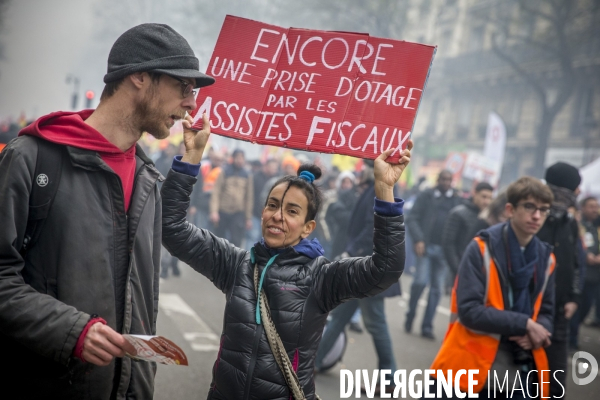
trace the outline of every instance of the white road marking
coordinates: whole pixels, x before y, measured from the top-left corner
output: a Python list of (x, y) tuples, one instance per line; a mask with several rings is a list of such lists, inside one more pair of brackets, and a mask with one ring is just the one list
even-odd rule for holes
[(164, 312), (169, 317), (182, 333), (185, 340), (189, 342), (191, 347), (195, 351), (218, 351), (219, 347), (219, 338), (188, 304), (177, 294), (171, 293), (161, 293), (159, 299), (159, 306)]
[(188, 341), (192, 341), (197, 338), (207, 338), (213, 340), (218, 341), (218, 336), (215, 334), (211, 332), (192, 332), (190, 333), (185, 333), (183, 334), (184, 338)]

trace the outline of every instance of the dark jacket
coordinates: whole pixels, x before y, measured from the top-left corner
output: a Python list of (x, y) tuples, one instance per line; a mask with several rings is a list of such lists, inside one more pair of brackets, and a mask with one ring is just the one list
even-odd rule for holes
[(567, 212), (553, 212), (547, 218), (544, 224), (537, 235), (541, 240), (553, 246), (556, 259), (556, 302), (557, 312), (563, 313), (563, 307), (568, 302), (579, 302), (580, 298), (580, 293), (579, 274), (580, 272), (577, 248), (577, 241), (580, 240), (577, 221)]
[(265, 189), (266, 184), (272, 177), (266, 175), (262, 170), (257, 172), (253, 176), (253, 216), (257, 218), (261, 218), (263, 210), (265, 206), (265, 201), (266, 197), (261, 197), (263, 189)]
[[(451, 197), (447, 198), (443, 195), (439, 196), (439, 189), (431, 188), (420, 193), (416, 199), (412, 208), (406, 217), (406, 221), (407, 229), (414, 243), (422, 241), (429, 245), (432, 233), (435, 228), (436, 221), (439, 216), (437, 211), (439, 203), (443, 201), (447, 201), (451, 202), (449, 209), (453, 208), (464, 202), (454, 189)], [(446, 216), (441, 217), (446, 218)]]
[[(521, 336), (526, 334), (526, 326), (529, 315), (509, 310), (498, 310), (484, 305), (483, 300), (486, 288), (485, 283), (485, 272), (481, 252), (477, 243), (473, 240), (468, 245), (461, 261), (458, 274), (457, 297), (457, 302), (459, 318), (464, 325), (473, 330), (500, 334), (506, 337), (513, 336)], [(505, 309), (509, 303), (509, 285), (506, 248), (507, 223), (498, 224), (482, 231), (478, 234), (488, 245), (493, 259), (496, 264), (503, 293)], [(546, 243), (538, 242), (539, 260), (531, 287), (530, 297), (532, 305), (541, 291), (551, 252), (551, 247)], [(538, 317), (537, 322), (544, 326), (549, 332), (553, 332), (554, 301), (554, 274), (552, 274), (542, 299), (542, 303)], [(531, 240), (539, 240), (535, 237)]]
[(485, 229), (484, 222), (478, 218), (480, 211), (478, 207), (471, 201), (460, 205), (452, 209), (445, 223), (444, 228), (442, 242), (443, 252), (451, 273), (455, 276), (463, 254), (467, 246), (481, 229)]
[(339, 192), (337, 201), (330, 205), (327, 209), (325, 217), (326, 222), (329, 228), (332, 240), (331, 254), (334, 258), (346, 251), (348, 226), (350, 222), (353, 210), (358, 198), (357, 192), (355, 188), (350, 188), (352, 189), (343, 190)]
[(372, 207), (373, 200), (375, 197), (375, 192), (374, 183), (371, 181), (358, 198), (354, 207), (351, 211), (353, 214), (349, 221), (346, 233), (347, 239), (346, 252), (353, 257), (361, 257), (371, 254), (373, 241), (373, 230), (372, 230), (374, 215), (372, 212), (368, 212)]
[(124, 201), (119, 178), (94, 151), (67, 146), (65, 156), (69, 159), (64, 165), (56, 197), (38, 240), (23, 259), (20, 254), (28, 218), (28, 200), (33, 183), (39, 139), (24, 135), (12, 141), (0, 155), (0, 339), (9, 368), (4, 369), (2, 379), (17, 389), (19, 398), (93, 399), (124, 398), (152, 398), (155, 363), (133, 362), (129, 358), (119, 359), (106, 367), (84, 364), (72, 356), (74, 347), (91, 314), (98, 314), (117, 332), (147, 335), (155, 334), (158, 308), (158, 282), (160, 262), (161, 204), (156, 183), (160, 176), (150, 160), (137, 147), (135, 185), (128, 214), (123, 213)]
[[(351, 257), (361, 257), (370, 255), (372, 253), (373, 239), (373, 233), (374, 213), (370, 212), (375, 194), (374, 181), (369, 181), (367, 186), (356, 201), (356, 203), (351, 210), (352, 215), (349, 221), (346, 233), (347, 244), (346, 251)], [(380, 296), (387, 297), (392, 297), (401, 295), (401, 288), (399, 282), (395, 281), (390, 287), (380, 294)]]
[[(585, 253), (590, 253), (594, 255), (600, 254), (600, 249), (599, 230), (597, 226), (595, 226), (594, 221), (588, 221), (582, 218), (582, 224), (585, 229), (584, 246)], [(596, 264), (587, 264), (585, 276), (585, 281), (591, 283), (600, 283), (600, 265)]]
[[(227, 296), (220, 350), (213, 369), (213, 379), (208, 398), (236, 400), (255, 399), (290, 399), (290, 392), (269, 346), (262, 324), (258, 325), (255, 319), (257, 297), (254, 290), (253, 271), (249, 252), (236, 247), (206, 230), (199, 229), (186, 222), (185, 213), (195, 178), (171, 170), (163, 186), (163, 245), (174, 255), (211, 280)], [(324, 257), (310, 258), (289, 247), (280, 253), (266, 273), (263, 286), (271, 309), (273, 321), (291, 360), (298, 360), (298, 377), (307, 399), (315, 399), (314, 374), (314, 358), (328, 314), (334, 307), (349, 299), (375, 295), (397, 281), (404, 267), (404, 231), (403, 216), (389, 217), (375, 215), (373, 251), (370, 257), (344, 259), (337, 262), (330, 262)], [(258, 268), (261, 273), (270, 257), (269, 251), (260, 243), (254, 247)]]

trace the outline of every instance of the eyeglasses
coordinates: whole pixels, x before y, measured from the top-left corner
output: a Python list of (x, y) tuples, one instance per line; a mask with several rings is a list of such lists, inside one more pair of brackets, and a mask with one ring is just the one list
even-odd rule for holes
[(550, 207), (537, 207), (535, 204), (528, 202), (524, 203), (519, 204), (524, 208), (527, 213), (532, 215), (536, 213), (535, 212), (539, 210), (541, 215), (545, 217), (549, 215), (550, 211)]
[(175, 77), (171, 77), (176, 80), (180, 83), (182, 91), (182, 96), (185, 100), (190, 94), (196, 95), (197, 91), (198, 90), (194, 89), (193, 85), (186, 81), (180, 78)]

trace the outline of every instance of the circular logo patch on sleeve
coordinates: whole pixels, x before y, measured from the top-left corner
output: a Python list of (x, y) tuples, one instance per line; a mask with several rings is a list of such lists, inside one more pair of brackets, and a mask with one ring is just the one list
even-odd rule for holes
[(49, 180), (47, 175), (43, 174), (39, 174), (36, 179), (37, 186), (44, 187), (48, 184)]

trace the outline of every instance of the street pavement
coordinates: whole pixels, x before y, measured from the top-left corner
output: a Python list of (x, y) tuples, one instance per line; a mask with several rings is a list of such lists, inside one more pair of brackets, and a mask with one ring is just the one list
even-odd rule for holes
[[(211, 380), (212, 367), (217, 355), (225, 302), (224, 294), (214, 287), (210, 281), (184, 264), (180, 263), (181, 276), (161, 280), (158, 325), (158, 334), (173, 340), (186, 352), (189, 360), (189, 367), (159, 365), (155, 385), (155, 399), (177, 400), (182, 399), (206, 399)], [(409, 289), (412, 277), (406, 274), (401, 279), (404, 296), (386, 299), (386, 311), (398, 369), (407, 369), (407, 374), (413, 369), (425, 369), (429, 367), (439, 348), (446, 329), (449, 317), (449, 297), (445, 296), (439, 305), (434, 325), (436, 340), (420, 337), (420, 326), (427, 292), (422, 298), (412, 334), (405, 333), (403, 326), (406, 311)], [(340, 369), (366, 369), (370, 371), (377, 368), (377, 359), (370, 335), (365, 331), (362, 335), (348, 330), (348, 345), (342, 362), (323, 374), (318, 374), (316, 378), (317, 394), (324, 400), (340, 399)], [(600, 376), (587, 386), (575, 385), (568, 370), (567, 400), (600, 398)], [(589, 352), (600, 362), (600, 329), (583, 326), (581, 331), (580, 350)], [(363, 394), (361, 398), (368, 398)]]

